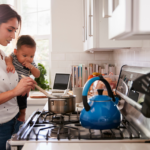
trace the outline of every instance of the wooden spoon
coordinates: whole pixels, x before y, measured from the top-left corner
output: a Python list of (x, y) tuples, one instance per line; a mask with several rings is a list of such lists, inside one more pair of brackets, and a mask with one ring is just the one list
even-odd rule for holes
[[(38, 85), (34, 84), (35, 87), (49, 98), (58, 98), (48, 93), (40, 87)], [(21, 75), (22, 78), (25, 78), (27, 76)]]

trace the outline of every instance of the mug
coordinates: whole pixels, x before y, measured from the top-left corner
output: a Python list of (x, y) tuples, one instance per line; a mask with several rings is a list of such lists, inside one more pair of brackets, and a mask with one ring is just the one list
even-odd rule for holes
[(73, 90), (73, 95), (76, 95), (76, 103), (78, 103), (82, 102), (82, 95), (83, 87), (74, 87)]

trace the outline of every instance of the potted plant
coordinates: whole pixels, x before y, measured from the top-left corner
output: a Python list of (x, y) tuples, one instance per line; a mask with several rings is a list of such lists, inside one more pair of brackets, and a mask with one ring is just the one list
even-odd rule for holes
[[(34, 79), (41, 88), (45, 90), (49, 90), (50, 89), (47, 79), (45, 79), (45, 76), (47, 72), (46, 71), (45, 67), (40, 63), (38, 63), (38, 68), (40, 71), (40, 76), (41, 77), (37, 78)], [(39, 90), (35, 88), (36, 92), (37, 91)]]

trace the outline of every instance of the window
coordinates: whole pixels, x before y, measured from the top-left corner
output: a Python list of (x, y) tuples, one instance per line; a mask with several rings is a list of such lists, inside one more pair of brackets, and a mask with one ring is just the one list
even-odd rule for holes
[[(50, 45), (51, 39), (51, 20), (50, 16), (51, 2), (50, 0), (0, 0), (0, 3), (11, 4), (17, 11), (21, 16), (22, 18), (22, 25), (20, 35), (26, 35), (28, 34), (32, 36), (35, 40), (37, 44), (37, 47), (35, 56), (34, 61), (35, 59), (36, 64), (41, 63), (44, 65), (47, 71), (47, 75), (46, 78), (49, 82), (49, 73), (50, 53), (51, 43)], [(4, 50), (5, 48), (5, 53), (8, 54), (9, 54), (13, 51), (15, 43), (14, 41), (6, 47), (2, 47), (1, 45), (0, 49)]]

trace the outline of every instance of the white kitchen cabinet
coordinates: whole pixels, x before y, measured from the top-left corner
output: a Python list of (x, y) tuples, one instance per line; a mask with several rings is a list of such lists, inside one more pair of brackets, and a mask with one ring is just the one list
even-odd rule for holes
[(82, 6), (83, 10), (82, 12), (83, 20), (83, 46), (84, 50), (88, 50), (93, 48), (93, 0), (82, 0), (83, 4)]
[[(103, 13), (102, 15), (103, 7), (103, 0), (93, 0), (93, 35), (91, 39), (90, 37), (90, 40), (85, 41), (84, 45), (91, 45), (88, 47), (84, 48), (84, 51), (110, 51), (116, 49), (121, 49), (133, 47), (142, 47), (142, 40), (128, 40), (124, 41), (120, 40), (121, 41), (116, 41), (115, 39), (111, 40), (109, 38), (109, 33), (108, 20), (112, 17), (107, 18), (103, 18)], [(115, 23), (118, 25), (112, 29), (115, 30), (116, 30), (117, 26), (119, 26), (121, 22), (122, 21), (119, 21)], [(86, 22), (87, 21), (83, 22), (86, 23)], [(87, 27), (88, 29), (88, 24)], [(86, 26), (85, 24), (84, 26)], [(87, 38), (88, 40), (88, 37)]]
[(116, 8), (115, 7), (110, 18), (109, 19), (109, 39), (122, 40), (143, 40), (150, 39), (150, 21), (149, 17), (150, 11), (149, 5), (150, 7), (150, 0), (118, 0), (119, 3), (118, 4)]

